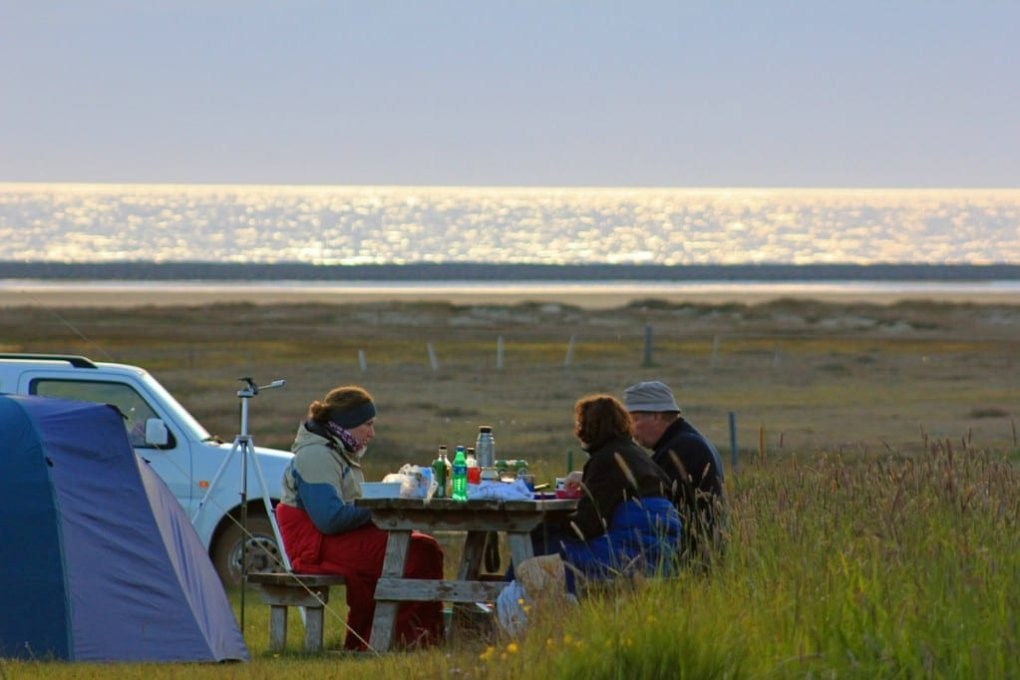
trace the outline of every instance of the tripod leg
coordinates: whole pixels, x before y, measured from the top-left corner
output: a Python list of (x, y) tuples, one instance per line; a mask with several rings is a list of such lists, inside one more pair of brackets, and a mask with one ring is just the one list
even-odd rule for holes
[[(259, 492), (262, 498), (265, 509), (277, 543), (279, 555), (285, 571), (291, 572), (292, 568), (290, 561), (287, 555), (277, 521), (272, 507), (267, 485), (260, 465), (255, 455), (253, 442), (249, 439), (250, 449), (246, 450), (246, 454), (250, 454), (250, 461), (255, 470), (257, 479), (259, 483)], [(305, 607), (300, 607), (300, 615), (303, 623), (307, 629), (308, 623), (307, 612)]]
[(244, 447), (244, 437), (238, 436), (235, 440), (230, 450), (221, 463), (191, 518), (192, 525), (196, 523), (207, 503), (210, 496), (213, 492), (235, 452)]
[(259, 490), (267, 516), (274, 533), (278, 548), (281, 561), (286, 571), (291, 571), (291, 565), (285, 550), (279, 528), (271, 502), (270, 494), (260, 465), (252, 447), (249, 451), (251, 465), (254, 467), (259, 485)]

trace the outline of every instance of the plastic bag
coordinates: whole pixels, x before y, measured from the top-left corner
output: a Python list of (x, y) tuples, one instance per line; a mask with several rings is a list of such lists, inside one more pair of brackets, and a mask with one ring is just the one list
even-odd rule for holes
[(412, 499), (430, 499), (435, 491), (436, 485), (433, 479), (431, 468), (404, 464), (397, 473), (392, 473), (385, 476), (383, 482), (397, 482), (401, 484), (399, 498)]

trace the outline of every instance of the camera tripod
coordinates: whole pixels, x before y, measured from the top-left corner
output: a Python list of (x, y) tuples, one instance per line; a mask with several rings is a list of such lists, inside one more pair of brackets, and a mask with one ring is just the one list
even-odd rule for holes
[(240, 430), (234, 439), (231, 449), (225, 457), (209, 485), (192, 518), (193, 523), (198, 519), (235, 454), (239, 453), (241, 457), (240, 525), (242, 533), (240, 561), (241, 573), (240, 626), (243, 632), (244, 626), (245, 592), (247, 583), (248, 565), (247, 549), (250, 536), (248, 529), (248, 463), (254, 468), (267, 518), (272, 528), (280, 559), (285, 570), (289, 572), (291, 568), (283, 543), (263, 473), (254, 449), (254, 441), (248, 430), (249, 416), (249, 401), (262, 390), (284, 387), (286, 382), (280, 379), (260, 387), (251, 376), (237, 379), (246, 385), (237, 392), (237, 396), (240, 400)]

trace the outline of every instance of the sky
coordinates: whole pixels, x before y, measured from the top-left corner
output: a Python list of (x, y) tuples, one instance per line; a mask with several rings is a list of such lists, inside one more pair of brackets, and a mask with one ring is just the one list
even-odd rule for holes
[(0, 0), (0, 182), (76, 182), (480, 186), (827, 187), (1020, 187), (1020, 3), (1010, 0), (703, 1), (390, 0)]

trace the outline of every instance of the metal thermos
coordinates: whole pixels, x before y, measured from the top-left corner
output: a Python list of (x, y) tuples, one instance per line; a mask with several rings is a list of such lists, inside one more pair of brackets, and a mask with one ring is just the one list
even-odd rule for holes
[(475, 448), (475, 453), (478, 463), (481, 468), (490, 468), (494, 466), (494, 440), (491, 426), (480, 426)]

